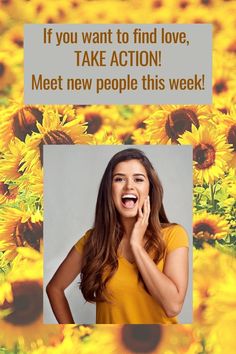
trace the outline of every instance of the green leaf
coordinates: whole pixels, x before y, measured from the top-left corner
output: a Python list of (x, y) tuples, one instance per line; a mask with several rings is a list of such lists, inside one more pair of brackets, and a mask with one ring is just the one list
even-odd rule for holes
[(222, 245), (222, 244), (217, 241), (216, 241), (215, 245), (216, 249), (217, 249), (224, 253), (228, 254), (234, 257), (236, 257), (236, 245), (234, 244), (227, 245), (227, 244)]
[(195, 187), (194, 189), (194, 193), (199, 194), (201, 194), (206, 190), (202, 187)]

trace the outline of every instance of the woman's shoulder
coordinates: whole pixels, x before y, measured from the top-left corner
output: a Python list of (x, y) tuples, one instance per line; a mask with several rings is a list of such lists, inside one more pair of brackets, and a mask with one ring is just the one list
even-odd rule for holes
[(83, 248), (90, 235), (92, 234), (93, 229), (88, 229), (90, 230), (87, 230), (83, 236), (74, 244), (76, 245), (74, 245), (77, 251), (80, 252)]
[(163, 225), (162, 226), (162, 233), (165, 244), (166, 242), (167, 253), (177, 248), (182, 247), (189, 247), (189, 242), (188, 235), (184, 227), (179, 224), (165, 224)]

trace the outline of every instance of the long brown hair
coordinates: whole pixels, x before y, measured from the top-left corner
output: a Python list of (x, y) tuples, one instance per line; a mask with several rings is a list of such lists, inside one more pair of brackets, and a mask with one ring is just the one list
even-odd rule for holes
[[(150, 161), (142, 151), (133, 148), (129, 148), (116, 153), (111, 159), (108, 164), (102, 178), (99, 189), (96, 206), (94, 226), (84, 246), (80, 288), (85, 299), (89, 302), (108, 301), (108, 293), (106, 289), (106, 284), (116, 271), (118, 267), (118, 248), (123, 236), (123, 229), (112, 198), (112, 184), (113, 172), (116, 165), (121, 162), (136, 159), (144, 166), (149, 180), (150, 188), (149, 192), (151, 209), (149, 219), (149, 223), (145, 235), (145, 249), (153, 259), (155, 263), (162, 258), (165, 246), (161, 234), (162, 225), (169, 224), (163, 205), (163, 189), (160, 181)], [(139, 272), (139, 280), (143, 280)]]

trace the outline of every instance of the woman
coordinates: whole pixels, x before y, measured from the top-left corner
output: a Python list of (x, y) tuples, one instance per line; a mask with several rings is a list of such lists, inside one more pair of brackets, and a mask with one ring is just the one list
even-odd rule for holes
[(80, 288), (86, 301), (96, 302), (96, 323), (144, 323), (155, 323), (166, 324), (177, 323), (176, 316), (180, 313), (186, 293), (188, 278), (188, 238), (184, 229), (179, 225), (169, 223), (162, 204), (163, 192), (161, 184), (151, 163), (142, 151), (135, 149), (127, 149), (119, 152), (112, 157), (103, 175), (99, 190), (96, 207), (94, 226), (73, 247), (47, 286), (47, 293), (54, 313), (59, 323), (74, 323), (73, 318), (64, 291), (80, 272), (81, 280)]

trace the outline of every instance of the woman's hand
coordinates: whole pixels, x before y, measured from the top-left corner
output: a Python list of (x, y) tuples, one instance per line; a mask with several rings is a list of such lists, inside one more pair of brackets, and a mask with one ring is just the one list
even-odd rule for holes
[(149, 217), (150, 213), (150, 198), (148, 195), (144, 202), (143, 208), (143, 212), (141, 207), (139, 207), (138, 212), (137, 220), (132, 231), (130, 239), (130, 246), (137, 245), (143, 246), (144, 237), (148, 224)]

